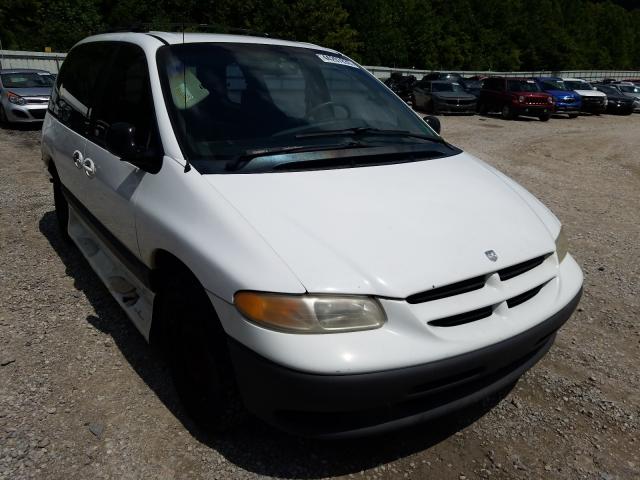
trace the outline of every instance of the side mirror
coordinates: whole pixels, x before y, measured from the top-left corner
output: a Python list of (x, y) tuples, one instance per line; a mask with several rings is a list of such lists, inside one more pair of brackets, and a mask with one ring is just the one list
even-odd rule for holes
[(422, 118), (436, 133), (440, 134), (441, 128), (441, 123), (439, 119), (437, 117), (429, 115)]
[(125, 122), (119, 122), (111, 125), (107, 131), (106, 140), (106, 145), (110, 152), (119, 157), (121, 161), (125, 161), (130, 163), (135, 166), (154, 173), (158, 171), (160, 162), (157, 154), (153, 152), (140, 147), (136, 144), (135, 133), (135, 126)]
[(130, 124), (122, 122), (111, 124), (107, 132), (106, 141), (108, 149), (115, 155), (121, 157), (121, 160), (126, 161), (136, 156), (138, 152), (135, 141), (135, 127)]

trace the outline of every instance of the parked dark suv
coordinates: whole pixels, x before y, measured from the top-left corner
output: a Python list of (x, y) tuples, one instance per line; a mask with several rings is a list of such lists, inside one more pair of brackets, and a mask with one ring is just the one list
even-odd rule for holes
[(535, 116), (542, 121), (547, 121), (554, 110), (553, 96), (543, 92), (533, 80), (522, 78), (491, 77), (484, 80), (478, 101), (478, 111), (482, 114), (499, 111), (504, 119), (513, 119), (520, 115)]
[(391, 89), (395, 93), (403, 100), (408, 103), (413, 103), (413, 87), (417, 81), (415, 76), (411, 75), (405, 75), (399, 72), (392, 72), (389, 78), (384, 81), (385, 85)]
[(435, 114), (446, 113), (454, 113), (475, 115), (477, 109), (476, 105), (477, 101), (475, 96), (469, 93), (457, 82), (445, 81), (431, 81), (423, 79), (414, 86), (413, 91), (414, 108), (420, 110)]

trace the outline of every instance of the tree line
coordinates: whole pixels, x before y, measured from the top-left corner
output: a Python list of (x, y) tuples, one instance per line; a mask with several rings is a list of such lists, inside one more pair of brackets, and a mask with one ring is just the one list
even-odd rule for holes
[(640, 8), (637, 1), (585, 0), (315, 0), (1, 0), (0, 5), (0, 41), (5, 49), (67, 51), (75, 42), (91, 34), (135, 27), (143, 29), (232, 32), (236, 29), (265, 33), (271, 36), (315, 43), (340, 50), (363, 64), (426, 69), (487, 70), (640, 69)]

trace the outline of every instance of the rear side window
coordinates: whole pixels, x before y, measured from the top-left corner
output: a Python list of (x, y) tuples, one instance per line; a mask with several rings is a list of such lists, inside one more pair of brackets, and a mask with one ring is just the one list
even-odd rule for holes
[(135, 127), (136, 146), (150, 148), (156, 137), (155, 118), (146, 56), (141, 48), (132, 44), (120, 43), (112, 67), (100, 80), (98, 90), (101, 94), (91, 114), (91, 129), (88, 138), (100, 145), (105, 146), (106, 135), (111, 125), (115, 123), (127, 123)]
[(80, 134), (85, 135), (88, 125), (87, 121), (96, 96), (96, 87), (98, 80), (104, 72), (114, 50), (114, 44), (110, 42), (94, 42), (80, 45), (71, 50), (63, 63), (54, 88), (49, 108), (50, 112), (64, 124)]

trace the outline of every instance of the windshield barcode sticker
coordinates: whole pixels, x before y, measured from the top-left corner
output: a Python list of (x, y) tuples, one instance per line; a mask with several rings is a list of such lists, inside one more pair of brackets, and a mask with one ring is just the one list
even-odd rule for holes
[(316, 54), (323, 62), (327, 63), (331, 63), (348, 66), (358, 68), (356, 64), (349, 60), (341, 57), (334, 56), (323, 54)]

